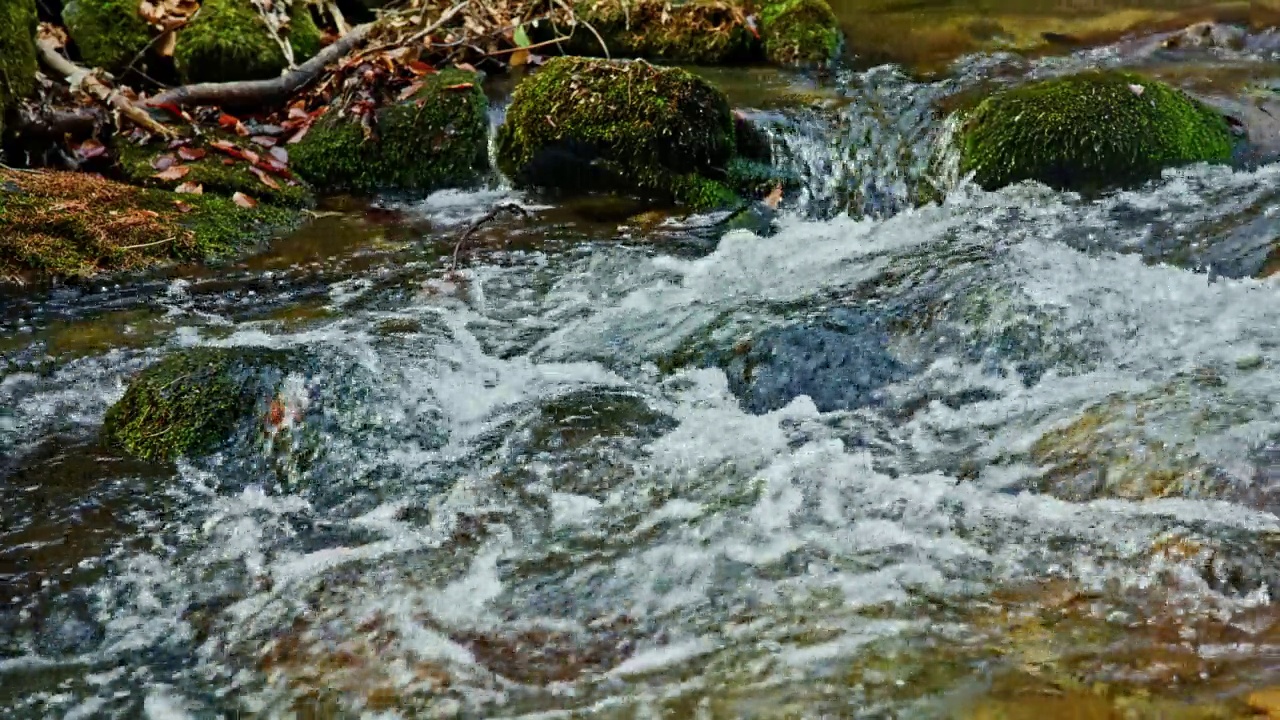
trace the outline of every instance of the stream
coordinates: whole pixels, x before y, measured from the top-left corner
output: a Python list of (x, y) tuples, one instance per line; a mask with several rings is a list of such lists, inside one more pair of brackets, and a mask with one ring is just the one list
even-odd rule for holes
[[(775, 216), (759, 211), (748, 226), (714, 215), (681, 217), (619, 199), (549, 200), (493, 184), (418, 200), (332, 201), (308, 228), (238, 262), (0, 295), (0, 713), (7, 718), (1035, 718), (1248, 718), (1247, 695), (1280, 684), (1280, 516), (1280, 265), (1280, 163), (1182, 167), (1141, 188), (1089, 199), (1029, 184), (984, 193), (937, 162), (950, 126), (938, 104), (969, 91), (1101, 65), (1124, 65), (1232, 94), (1243, 80), (1280, 79), (1280, 53), (1254, 48), (1142, 56), (1101, 48), (1036, 59), (995, 52), (959, 56), (944, 74), (916, 75), (896, 64), (843, 72), (825, 82), (776, 72), (708, 71), (751, 116), (770, 124), (777, 161), (802, 181)], [(304, 354), (282, 389), (287, 432), (245, 432), (214, 456), (159, 466), (115, 457), (95, 441), (105, 412), (138, 370), (175, 349), (197, 345), (293, 347)], [(458, 233), (496, 206), (514, 201), (531, 213), (485, 224), (449, 272)], [(927, 184), (942, 200), (918, 203)]]

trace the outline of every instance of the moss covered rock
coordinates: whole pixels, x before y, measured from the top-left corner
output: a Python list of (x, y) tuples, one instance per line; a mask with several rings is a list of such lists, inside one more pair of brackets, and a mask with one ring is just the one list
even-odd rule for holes
[[(204, 155), (196, 160), (184, 160), (165, 143), (138, 144), (126, 137), (118, 136), (111, 144), (118, 172), (128, 183), (145, 187), (172, 190), (185, 183), (199, 184), (204, 192), (229, 196), (239, 191), (258, 201), (293, 208), (305, 208), (314, 205), (314, 196), (305, 184), (259, 169), (273, 186), (250, 170), (256, 166), (244, 159), (235, 159), (210, 147), (207, 141), (213, 139), (230, 142), (241, 150), (264, 156), (268, 150), (240, 139), (212, 138), (206, 135), (203, 139), (192, 141), (186, 149)], [(170, 179), (155, 177), (166, 159), (189, 169), (184, 176)]]
[(977, 183), (990, 190), (1031, 178), (1058, 189), (1092, 191), (1157, 178), (1163, 168), (1197, 162), (1225, 162), (1231, 158), (1234, 141), (1224, 117), (1171, 86), (1135, 74), (1116, 71), (1094, 71), (1025, 85), (984, 99), (967, 117), (958, 137), (962, 171), (974, 173)]
[(260, 409), (264, 416), (291, 362), (291, 356), (288, 352), (259, 348), (194, 348), (173, 354), (147, 368), (132, 381), (123, 397), (108, 410), (102, 431), (104, 443), (129, 455), (147, 460), (168, 461), (184, 455), (193, 456), (210, 453), (230, 438), (239, 425)]
[[(178, 71), (185, 82), (217, 82), (267, 79), (279, 76), (287, 67), (286, 56), (249, 0), (204, 0), (198, 15), (178, 33), (174, 57)], [(320, 33), (305, 2), (293, 2), (287, 36), (296, 63), (302, 63), (320, 50)]]
[(69, 33), (85, 65), (117, 72), (125, 68), (146, 49), (152, 38), (152, 30), (139, 14), (139, 2), (135, 0), (71, 0), (63, 10), (62, 17)]
[[(601, 56), (605, 50), (601, 47), (601, 39), (612, 58), (642, 58), (672, 62), (703, 64), (723, 64), (756, 59), (760, 56), (759, 42), (746, 27), (747, 3), (740, 0), (689, 0), (685, 2), (666, 0), (578, 0), (573, 7), (580, 22), (565, 45), (566, 50), (575, 55)], [(599, 33), (600, 39), (587, 28), (587, 23)]]
[(16, 100), (30, 94), (34, 89), (37, 67), (34, 40), (36, 25), (36, 12), (33, 0), (5, 0), (0, 6), (0, 135), (4, 128), (4, 119)]
[(766, 59), (774, 64), (827, 67), (840, 57), (842, 37), (837, 18), (826, 0), (782, 0), (765, 3), (759, 14)]
[(487, 102), (476, 74), (449, 69), (428, 77), (415, 96), (377, 111), (371, 138), (358, 118), (325, 115), (313, 126), (302, 141), (290, 147), (292, 169), (318, 189), (325, 191), (345, 190), (361, 192), (394, 191), (430, 192), (439, 188), (474, 185), (488, 167), (488, 129)]
[(681, 69), (655, 67), (645, 62), (555, 58), (517, 88), (497, 139), (499, 168), (519, 185), (575, 191), (598, 190), (635, 191), (682, 202), (697, 208), (713, 206), (734, 196), (721, 181), (736, 151), (735, 124), (724, 95), (710, 84)]
[(180, 195), (117, 183), (86, 173), (48, 172), (19, 172), (0, 169), (0, 280), (87, 277), (100, 272), (140, 269), (167, 262), (190, 262), (231, 255), (298, 221), (297, 212), (265, 205), (245, 209), (227, 199), (213, 196)]

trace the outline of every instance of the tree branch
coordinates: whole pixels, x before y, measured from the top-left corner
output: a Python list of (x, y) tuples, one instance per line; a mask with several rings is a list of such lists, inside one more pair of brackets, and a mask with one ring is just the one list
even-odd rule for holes
[(91, 72), (73, 63), (59, 52), (61, 43), (51, 38), (40, 38), (37, 42), (37, 48), (42, 62), (65, 79), (74, 88), (81, 89), (92, 97), (150, 132), (166, 137), (176, 137), (176, 132), (155, 120), (149, 113), (136, 105), (121, 93), (108, 87)]
[(331, 44), (310, 60), (277, 78), (267, 80), (212, 83), (204, 83), (182, 86), (166, 91), (148, 100), (148, 104), (155, 106), (172, 104), (180, 107), (200, 105), (246, 105), (285, 100), (316, 80), (327, 65), (339, 59), (365, 40), (374, 28), (375, 23), (367, 23), (351, 29), (348, 34)]
[(103, 111), (97, 107), (86, 107), (73, 110), (64, 110), (48, 107), (19, 106), (12, 130), (18, 137), (43, 137), (59, 139), (68, 135), (78, 138), (91, 136), (101, 127), (107, 125), (108, 119)]

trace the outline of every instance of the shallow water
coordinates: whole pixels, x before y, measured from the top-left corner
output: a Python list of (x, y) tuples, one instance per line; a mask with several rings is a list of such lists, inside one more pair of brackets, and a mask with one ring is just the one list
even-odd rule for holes
[[(1272, 401), (1280, 390), (1280, 289), (1272, 278), (1280, 166), (1178, 169), (1145, 188), (1089, 200), (1028, 185), (989, 194), (935, 172), (931, 156), (947, 125), (931, 104), (997, 77), (1046, 74), (1125, 57), (1094, 51), (1042, 62), (973, 55), (930, 84), (887, 67), (834, 79), (839, 102), (765, 109), (781, 161), (806, 180), (770, 229), (730, 230), (719, 216), (679, 218), (616, 201), (551, 202), (498, 188), (370, 208), (346, 206), (265, 254), (225, 266), (7, 297), (0, 309), (0, 699), (6, 717), (674, 717), (1075, 718), (1249, 717), (1248, 694), (1280, 683), (1280, 615), (1273, 601), (1280, 536), (1280, 417)], [(96, 445), (97, 427), (134, 372), (172, 349), (198, 344), (294, 347), (306, 355), (279, 395), (297, 421), (286, 433), (263, 433), (256, 422), (218, 455), (166, 467), (124, 461)], [(500, 202), (521, 201), (534, 217), (490, 223), (461, 253), (461, 273), (447, 274), (459, 230)], [(1278, 78), (1269, 58), (1244, 54), (1218, 60)], [(943, 201), (915, 208), (922, 181), (941, 190)]]

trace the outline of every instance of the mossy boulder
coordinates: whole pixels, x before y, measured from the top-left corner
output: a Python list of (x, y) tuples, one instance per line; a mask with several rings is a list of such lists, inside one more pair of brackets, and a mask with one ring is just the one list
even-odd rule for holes
[(989, 190), (1026, 180), (1036, 180), (1055, 188), (1088, 192), (1145, 181), (1158, 176), (1163, 168), (1198, 162), (1228, 162), (1235, 142), (1223, 116), (1173, 87), (1136, 74), (1118, 71), (1094, 71), (1028, 84), (988, 97), (969, 113), (958, 136), (962, 172), (973, 173), (978, 184)]
[(761, 31), (766, 59), (775, 64), (808, 67), (827, 67), (839, 59), (843, 38), (837, 18), (826, 0), (782, 0), (766, 3), (759, 12)]
[(148, 367), (132, 380), (123, 397), (107, 411), (102, 432), (104, 444), (132, 456), (151, 461), (168, 461), (183, 456), (196, 456), (212, 452), (231, 437), (240, 425), (260, 411), (265, 419), (270, 404), (293, 359), (289, 352), (260, 348), (237, 347), (233, 348), (195, 348), (175, 353)]
[(449, 69), (427, 77), (421, 89), (406, 101), (394, 102), (376, 112), (370, 136), (359, 118), (330, 115), (320, 118), (300, 142), (290, 147), (292, 169), (319, 190), (364, 192), (393, 191), (429, 192), (441, 188), (475, 185), (488, 167), (488, 129), (487, 100), (480, 88), (480, 78), (475, 73)]
[[(612, 58), (643, 58), (668, 62), (703, 64), (725, 64), (756, 59), (760, 54), (759, 42), (748, 29), (746, 23), (746, 3), (741, 0), (689, 0), (685, 2), (666, 0), (579, 0), (573, 5), (579, 24), (564, 45), (567, 51), (576, 55), (602, 56), (601, 39)], [(587, 28), (587, 24), (599, 34), (599, 38)]]
[[(184, 82), (219, 82), (267, 79), (279, 76), (288, 66), (285, 55), (250, 0), (204, 0), (198, 15), (178, 32), (174, 56), (177, 69)], [(297, 64), (319, 52), (321, 37), (306, 3), (296, 0), (292, 5), (287, 37)]]
[(168, 262), (192, 262), (232, 255), (297, 222), (298, 212), (265, 205), (244, 209), (226, 198), (173, 193), (139, 188), (86, 173), (54, 172), (21, 172), (0, 169), (0, 281), (84, 277), (102, 272), (134, 270)]
[[(199, 184), (204, 192), (228, 196), (241, 192), (258, 201), (290, 208), (306, 208), (314, 205), (314, 196), (305, 184), (259, 168), (267, 182), (250, 170), (256, 167), (244, 158), (234, 158), (211, 147), (207, 141), (211, 139), (233, 144), (239, 150), (266, 157), (268, 150), (239, 138), (232, 139), (207, 136), (201, 139), (193, 139), (187, 147), (188, 157), (203, 153), (202, 157), (194, 160), (184, 160), (166, 143), (138, 144), (128, 137), (118, 136), (111, 144), (118, 172), (128, 183), (145, 187), (172, 190), (185, 183)], [(165, 160), (188, 168), (186, 174), (170, 179), (156, 177)]]
[(5, 117), (17, 100), (31, 93), (34, 89), (37, 66), (34, 42), (36, 26), (36, 12), (33, 0), (5, 0), (0, 6), (0, 134), (3, 133)]
[(577, 192), (599, 190), (640, 193), (684, 203), (698, 209), (731, 202), (735, 195), (721, 182), (736, 151), (735, 125), (725, 96), (712, 85), (680, 68), (659, 68), (640, 61), (610, 61), (563, 57), (550, 60), (539, 73), (523, 81), (516, 91), (497, 139), (499, 168), (514, 182), (523, 186)]
[(118, 72), (124, 69), (147, 48), (153, 37), (152, 30), (139, 13), (139, 0), (73, 0), (64, 7), (62, 15), (63, 21), (85, 65)]

